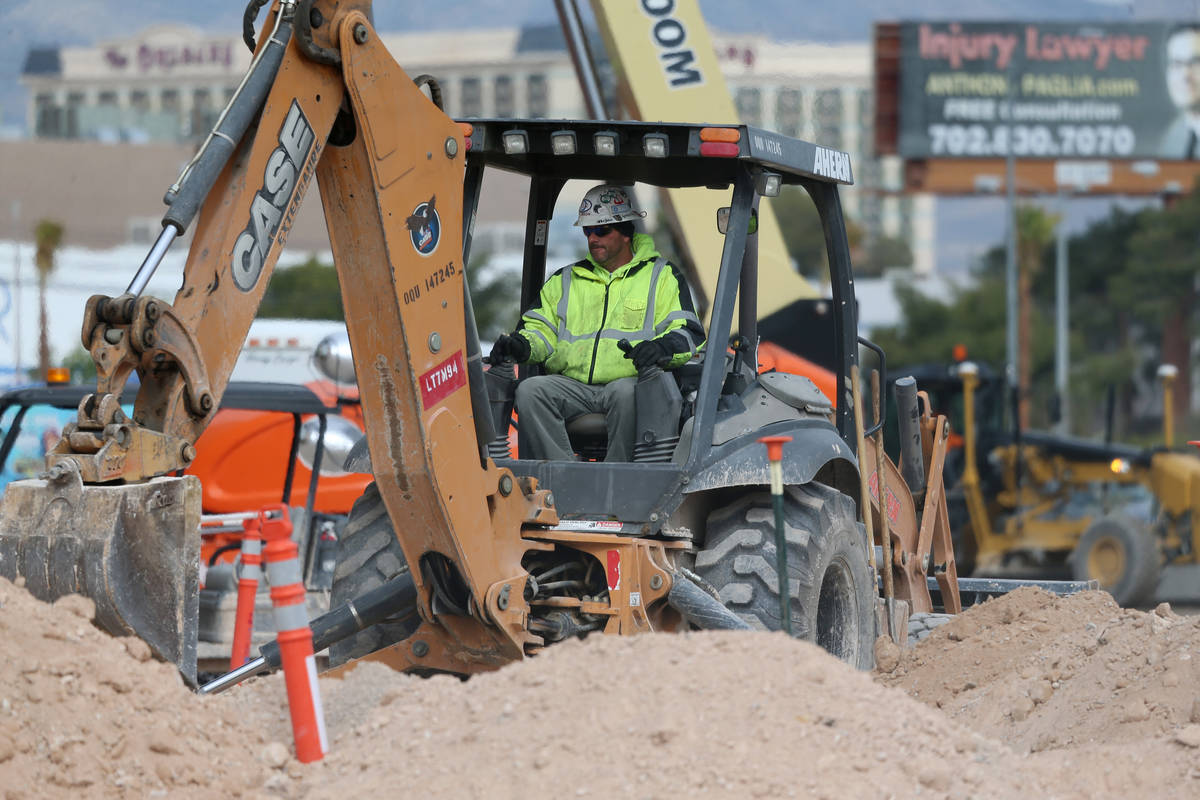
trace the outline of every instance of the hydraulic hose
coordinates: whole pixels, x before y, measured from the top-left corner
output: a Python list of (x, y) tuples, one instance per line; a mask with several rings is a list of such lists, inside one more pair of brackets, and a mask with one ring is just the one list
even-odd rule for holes
[(750, 626), (720, 602), (682, 574), (676, 574), (667, 597), (667, 603), (685, 616), (688, 621), (702, 629), (739, 630), (750, 630)]
[(173, 225), (180, 234), (184, 233), (207, 196), (218, 176), (252, 121), (256, 119), (274, 82), (292, 33), (294, 3), (285, 3), (275, 21), (275, 26), (269, 39), (261, 48), (232, 98), (197, 154), (187, 166), (164, 198), (170, 207), (163, 218), (163, 225)]
[[(387, 619), (402, 610), (416, 607), (416, 588), (410, 574), (406, 572), (345, 604), (313, 620), (310, 624), (313, 636), (313, 652), (319, 652), (357, 632)], [(214, 694), (222, 692), (236, 685), (246, 678), (275, 671), (282, 663), (278, 641), (273, 640), (260, 647), (260, 657), (199, 687), (200, 694)]]
[(274, 82), (292, 32), (294, 2), (288, 0), (282, 4), (270, 38), (259, 51), (230, 101), (199, 150), (164, 196), (164, 201), (169, 207), (162, 219), (163, 230), (126, 289), (128, 295), (139, 296), (148, 284), (175, 238), (185, 232), (209, 193), (217, 178), (253, 120), (257, 117)]

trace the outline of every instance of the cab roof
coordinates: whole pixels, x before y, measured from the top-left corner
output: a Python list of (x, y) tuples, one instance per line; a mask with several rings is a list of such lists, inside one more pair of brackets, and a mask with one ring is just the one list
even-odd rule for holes
[[(460, 120), (467, 139), (468, 159), (529, 176), (564, 179), (587, 179), (617, 182), (640, 182), (663, 187), (727, 187), (747, 164), (781, 174), (784, 184), (797, 184), (809, 180), (849, 185), (854, 182), (849, 154), (752, 126), (626, 121), (493, 119)], [(613, 154), (599, 154), (596, 146), (605, 140), (613, 142)], [(657, 141), (664, 145), (662, 155), (649, 155), (647, 148)], [(573, 139), (573, 146), (554, 149), (555, 136), (562, 146)], [(524, 152), (512, 145), (524, 143)]]

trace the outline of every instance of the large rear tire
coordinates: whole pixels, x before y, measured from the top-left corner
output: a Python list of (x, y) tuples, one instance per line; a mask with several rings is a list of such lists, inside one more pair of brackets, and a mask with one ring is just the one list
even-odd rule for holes
[[(827, 486), (816, 483), (785, 488), (784, 504), (792, 634), (818, 645), (859, 669), (871, 669), (875, 636), (874, 588), (871, 580), (863, 528), (856, 522), (854, 503), (849, 497)], [(708, 515), (705, 545), (696, 555), (695, 571), (718, 591), (724, 604), (757, 630), (781, 630), (773, 507), (770, 493), (757, 490)]]
[[(376, 484), (372, 481), (354, 504), (337, 547), (337, 563), (332, 584), (331, 607), (335, 608), (360, 596), (364, 593), (409, 570), (402, 550)], [(420, 622), (415, 604), (398, 610), (389, 620), (361, 631), (331, 646), (329, 653), (330, 666), (336, 666), (405, 639), (415, 631)]]
[(1161, 569), (1160, 556), (1156, 538), (1150, 530), (1132, 519), (1119, 515), (1112, 515), (1096, 519), (1082, 535), (1070, 558), (1075, 580), (1097, 580), (1102, 590), (1109, 592), (1120, 607), (1134, 606), (1151, 600), (1157, 587)]

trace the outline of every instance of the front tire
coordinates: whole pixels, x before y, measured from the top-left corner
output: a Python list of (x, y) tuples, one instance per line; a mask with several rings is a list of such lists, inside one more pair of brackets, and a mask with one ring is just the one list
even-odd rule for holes
[[(785, 488), (784, 503), (792, 635), (814, 643), (859, 669), (871, 669), (875, 636), (874, 591), (870, 575), (864, 529), (856, 522), (854, 501), (834, 488), (815, 483)], [(695, 571), (718, 590), (724, 604), (757, 630), (782, 630), (777, 577), (773, 506), (770, 493), (757, 490), (708, 515), (705, 545), (696, 555)]]
[(1156, 539), (1152, 532), (1128, 517), (1117, 515), (1110, 515), (1094, 521), (1083, 534), (1071, 556), (1072, 569), (1076, 580), (1098, 580), (1101, 589), (1111, 594), (1121, 607), (1133, 606), (1151, 600), (1156, 590), (1161, 568), (1159, 551)]
[[(331, 594), (331, 607), (335, 608), (358, 597), (403, 573), (408, 573), (409, 569), (376, 483), (371, 482), (353, 506), (346, 525), (337, 545), (337, 560)], [(415, 631), (420, 622), (415, 603), (397, 610), (387, 621), (358, 632), (329, 647), (329, 666), (336, 666), (405, 639)]]

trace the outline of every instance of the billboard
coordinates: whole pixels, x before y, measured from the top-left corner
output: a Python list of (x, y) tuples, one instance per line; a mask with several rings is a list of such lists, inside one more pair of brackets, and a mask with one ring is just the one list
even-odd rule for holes
[(1010, 151), (1019, 158), (1188, 160), (1200, 157), (1196, 131), (1200, 129), (1200, 24), (1076, 22), (950, 22), (900, 22), (899, 54), (898, 154), (909, 159), (966, 158), (1003, 158)]

